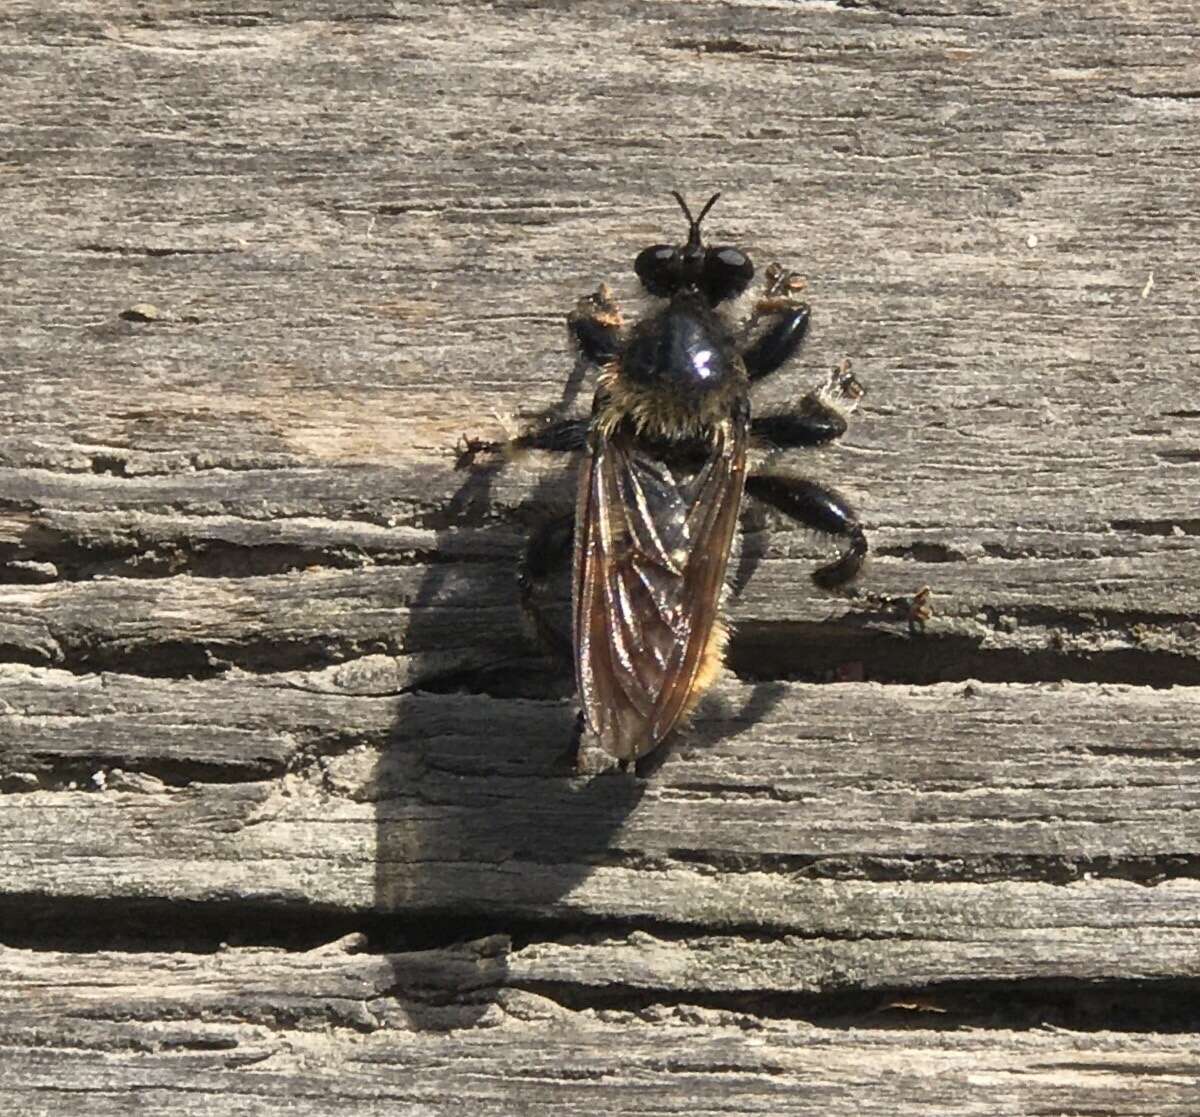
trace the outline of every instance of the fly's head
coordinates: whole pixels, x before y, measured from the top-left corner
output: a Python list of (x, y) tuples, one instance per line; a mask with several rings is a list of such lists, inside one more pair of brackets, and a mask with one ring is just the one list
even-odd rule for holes
[(749, 286), (754, 274), (753, 264), (746, 254), (732, 246), (704, 246), (701, 240), (700, 224), (721, 194), (713, 194), (695, 219), (681, 195), (672, 191), (689, 223), (688, 239), (684, 245), (652, 245), (642, 250), (635, 259), (635, 271), (647, 292), (655, 296), (668, 298), (683, 290), (695, 290), (713, 307), (726, 300), (737, 297)]

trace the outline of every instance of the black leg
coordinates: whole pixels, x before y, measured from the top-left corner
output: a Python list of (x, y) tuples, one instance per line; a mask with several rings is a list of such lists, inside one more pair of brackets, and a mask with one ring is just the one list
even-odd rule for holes
[(465, 436), (459, 446), (457, 465), (459, 469), (471, 467), (479, 455), (501, 453), (511, 458), (529, 450), (541, 450), (563, 452), (575, 452), (586, 448), (590, 420), (585, 417), (552, 421), (504, 442), (477, 439)]
[[(581, 298), (567, 319), (569, 333), (584, 363), (577, 362), (576, 372), (581, 376), (588, 362), (599, 367), (608, 363), (620, 352), (622, 319), (611, 289), (603, 283), (596, 292)], [(526, 450), (541, 450), (571, 452), (586, 449), (589, 419), (549, 419), (555, 411), (561, 412), (563, 404), (543, 414), (543, 421), (529, 431), (506, 441), (485, 440), (464, 436), (458, 451), (457, 468), (464, 469), (473, 466), (478, 456), (499, 453), (515, 456)], [(564, 403), (569, 404), (575, 397), (570, 389)]]
[(520, 603), (540, 642), (552, 654), (570, 664), (573, 660), (572, 643), (568, 636), (547, 617), (545, 608), (538, 598), (539, 591), (548, 579), (564, 567), (570, 560), (574, 538), (574, 513), (545, 522), (533, 532), (528, 542), (519, 573)]
[(807, 333), (810, 320), (810, 309), (806, 303), (769, 313), (768, 325), (758, 333), (742, 355), (751, 381), (756, 381), (777, 370), (797, 352)]
[(620, 350), (620, 332), (622, 321), (619, 309), (607, 284), (602, 284), (596, 292), (580, 299), (575, 308), (568, 316), (568, 330), (580, 353), (588, 360), (598, 366), (606, 365)]
[(586, 449), (590, 419), (586, 418), (575, 418), (553, 421), (513, 438), (505, 446), (515, 454), (525, 450), (541, 450), (563, 452), (572, 452)]
[(849, 371), (849, 361), (845, 361), (830, 374), (826, 383), (806, 394), (793, 412), (755, 417), (752, 421), (752, 433), (778, 448), (818, 445), (840, 437), (847, 428), (846, 416), (855, 409), (866, 390)]
[(832, 589), (851, 581), (860, 571), (868, 549), (867, 540), (854, 510), (847, 500), (832, 490), (803, 478), (775, 473), (753, 474), (747, 479), (746, 490), (750, 495), (769, 504), (814, 530), (846, 540), (846, 548), (838, 559), (814, 572), (813, 579), (821, 588)]
[(800, 412), (754, 417), (752, 421), (752, 434), (778, 448), (787, 448), (805, 446), (816, 446), (835, 439), (845, 433), (847, 426), (845, 418), (836, 412), (829, 410), (822, 414), (805, 414)]
[(750, 379), (756, 381), (775, 371), (795, 355), (807, 334), (810, 318), (810, 307), (798, 297), (805, 287), (805, 280), (796, 273), (786, 271), (779, 263), (773, 263), (766, 270), (764, 288), (749, 319), (743, 345), (743, 357)]

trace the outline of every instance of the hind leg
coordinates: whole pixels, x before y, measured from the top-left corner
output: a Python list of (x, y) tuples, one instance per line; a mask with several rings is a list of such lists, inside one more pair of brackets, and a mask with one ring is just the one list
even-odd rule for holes
[(813, 580), (822, 588), (835, 589), (853, 580), (860, 570), (868, 550), (868, 542), (854, 510), (848, 501), (833, 490), (807, 479), (783, 473), (758, 473), (747, 478), (746, 493), (774, 507), (813, 530), (844, 541), (845, 545), (842, 556), (812, 573)]

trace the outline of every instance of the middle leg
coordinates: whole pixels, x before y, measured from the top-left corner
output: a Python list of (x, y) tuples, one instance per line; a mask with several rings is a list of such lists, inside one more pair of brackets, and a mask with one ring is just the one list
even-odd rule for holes
[(816, 446), (840, 437), (847, 430), (847, 419), (865, 393), (865, 387), (851, 374), (849, 360), (832, 371), (826, 382), (805, 395), (794, 411), (753, 417), (752, 433), (778, 449), (805, 446)]
[[(597, 291), (578, 300), (576, 307), (567, 317), (568, 333), (582, 363), (603, 367), (619, 353), (621, 344), (622, 316), (608, 284), (602, 284)], [(518, 457), (526, 450), (576, 452), (586, 448), (590, 418), (554, 418), (552, 409), (535, 426), (520, 435), (501, 441), (464, 437), (459, 449), (458, 468), (469, 468), (479, 456), (501, 453), (509, 457)]]
[(574, 418), (548, 421), (522, 434), (504, 441), (486, 440), (464, 435), (460, 441), (457, 451), (456, 469), (467, 469), (474, 466), (477, 458), (500, 454), (509, 459), (519, 458), (526, 450), (542, 450), (564, 452), (576, 452), (586, 449), (590, 418)]

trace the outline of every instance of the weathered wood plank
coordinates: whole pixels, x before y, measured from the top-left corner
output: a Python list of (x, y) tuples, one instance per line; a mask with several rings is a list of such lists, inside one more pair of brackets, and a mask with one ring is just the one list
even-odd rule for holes
[[(520, 952), (508, 963), (511, 980), (536, 987), (643, 990), (649, 995), (700, 996), (716, 993), (830, 994), (838, 991), (919, 988), (936, 1012), (942, 985), (1034, 981), (1082, 982), (1112, 979), (1115, 973), (1125, 980), (1200, 977), (1200, 960), (1194, 963), (1199, 939), (1195, 928), (1058, 928), (1010, 928), (992, 925), (979, 928), (979, 939), (867, 939), (856, 941), (810, 938), (751, 943), (735, 937), (714, 937), (682, 941), (663, 941), (643, 933), (593, 944), (538, 943)], [(961, 892), (958, 897), (970, 908), (972, 899)], [(1029, 890), (1030, 903), (1042, 899)]]
[[(7, 668), (2, 689), (17, 786), (55, 785), (57, 767), (92, 790), (34, 790), (0, 799), (0, 886), (29, 898), (218, 901), (239, 897), (332, 910), (560, 920), (659, 923), (801, 934), (822, 942), (779, 974), (803, 971), (820, 988), (851, 971), (867, 986), (925, 985), (938, 972), (1001, 977), (1194, 975), (1200, 952), (1200, 895), (1192, 875), (1198, 840), (1197, 696), (1190, 690), (968, 684), (906, 689), (879, 685), (725, 687), (724, 706), (647, 781), (618, 774), (591, 780), (569, 776), (562, 755), (571, 719), (565, 703), (389, 693), (391, 661), (382, 658), (311, 675), (246, 676), (193, 682), (106, 677), (90, 680), (38, 668)], [(99, 742), (106, 735), (174, 784), (99, 770), (89, 781), (71, 737)], [(862, 969), (863, 937), (878, 939), (870, 981)], [(198, 758), (194, 748), (214, 737), (226, 750)], [(612, 980), (630, 966), (614, 953)], [(854, 711), (875, 711), (866, 731)]]
[(479, 1039), (422, 1037), (399, 1044), (392, 1035), (354, 1039), (299, 1036), (280, 1046), (252, 1039), (232, 1050), (224, 1034), (194, 1038), (190, 1046), (218, 1048), (211, 1052), (147, 1051), (99, 1058), (91, 1051), (27, 1048), (0, 1071), (6, 1101), (47, 1116), (78, 1112), (79, 1093), (86, 1093), (91, 1113), (253, 1113), (324, 1114), (330, 1112), (370, 1115), (473, 1112), (504, 1117), (562, 1108), (631, 1115), (652, 1112), (710, 1117), (728, 1112), (821, 1115), (887, 1114), (912, 1104), (937, 1117), (1099, 1112), (1120, 1117), (1192, 1117), (1197, 1103), (1194, 1042), (1190, 1037), (986, 1035), (971, 1042), (952, 1032), (866, 1032), (776, 1027), (763, 1032), (716, 1024), (690, 1009), (664, 1028), (620, 1020), (573, 1029), (558, 1020), (525, 1029), (491, 1028)]
[[(533, 658), (542, 652), (523, 627), (514, 590), (519, 539), (514, 532), (459, 539), (440, 562), (421, 561), (420, 555), (436, 554), (443, 532), (378, 532), (389, 537), (376, 555), (336, 546), (332, 560), (314, 532), (307, 543), (212, 544), (194, 535), (195, 560), (183, 555), (177, 563), (217, 570), (244, 561), (289, 571), (236, 578), (204, 576), (108, 577), (0, 587), (0, 640), (12, 660), (149, 674), (211, 674), (235, 665), (258, 670), (306, 666), (382, 652), (405, 655), (413, 684), (455, 667), (464, 670), (490, 663), (503, 675), (504, 660)], [(1191, 610), (1196, 561), (1189, 547), (1167, 540), (1086, 559), (979, 558), (946, 562), (884, 557), (874, 561), (864, 597), (830, 598), (808, 580), (820, 552), (793, 535), (769, 541), (766, 557), (745, 559), (746, 580), (729, 604), (736, 627), (731, 659), (735, 671), (754, 678), (832, 673), (845, 660), (864, 660), (868, 676), (887, 681), (926, 682), (957, 678), (1104, 681), (1165, 685), (1200, 681), (1200, 629)], [(174, 551), (164, 545), (96, 562), (97, 570), (171, 569)], [(919, 641), (907, 641), (905, 601), (923, 584), (933, 587), (935, 615)], [(910, 553), (934, 545), (877, 533), (880, 549)], [(521, 667), (526, 689), (548, 672)], [(243, 545), (258, 557), (241, 559)]]
[(66, 1113), (83, 1090), (98, 1113), (141, 1111), (303, 1113), (461, 1112), (463, 1104), (483, 1113), (535, 1113), (557, 1106), (603, 1108), (605, 1112), (847, 1114), (893, 1112), (913, 1102), (936, 1115), (1103, 1111), (1112, 1114), (1190, 1114), (1200, 1098), (1200, 1052), (1195, 1035), (1155, 1035), (1047, 1027), (1022, 1030), (952, 1030), (939, 1007), (882, 1003), (833, 1026), (688, 1005), (651, 1007), (640, 1012), (575, 1010), (522, 989), (532, 968), (508, 969), (502, 943), (491, 941), (448, 950), (379, 956), (331, 948), (303, 953), (231, 949), (213, 955), (104, 953), (84, 956), (1, 950), (0, 1096), (10, 1112)]
[[(145, 471), (175, 473), (194, 507), (208, 486), (235, 503), (238, 481), (213, 466), (278, 466), (277, 497), (262, 513), (312, 515), (318, 487), (350, 489), (342, 513), (390, 515), (389, 485), (328, 476), (347, 463), (444, 460), (462, 427), (555, 401), (566, 364), (558, 323), (574, 291), (626, 272), (631, 253), (667, 216), (646, 211), (646, 193), (669, 185), (648, 174), (666, 133), (680, 181), (720, 175), (730, 187), (719, 231), (806, 265), (820, 316), (812, 357), (818, 367), (853, 351), (873, 389), (849, 443), (825, 456), (877, 526), (947, 524), (970, 552), (972, 528), (1181, 532), (1194, 541), (1195, 409), (1179, 357), (1196, 327), (1185, 292), (1171, 277), (1191, 259), (1186, 186), (1187, 90), (1194, 64), (1187, 8), (1105, 13), (1116, 57), (1094, 58), (1083, 10), (1065, 9), (1041, 33), (1025, 14), (938, 12), (936, 18), (872, 9), (739, 7), (736, 18), (692, 4), (656, 24), (618, 3), (579, 13), (500, 8), (480, 27), (440, 25), (419, 8), (396, 5), (391, 18), (325, 23), (282, 11), (233, 25), (166, 6), (156, 28), (94, 24), (82, 5), (66, 22), (79, 86), (108, 89), (92, 144), (38, 155), (42, 85), (55, 73), (39, 45), (12, 56), (32, 141), (27, 153), (38, 190), (5, 196), (27, 283), (10, 338), (8, 461), (139, 477)], [(645, 60), (621, 87), (647, 113), (618, 160), (575, 173), (594, 141), (595, 113), (570, 100), (547, 106), (540, 89), (569, 87), (578, 42), (591, 42), (598, 57)], [(488, 128), (466, 120), (459, 143), (507, 172), (482, 193), (453, 151), (425, 139), (456, 103), (446, 92), (488, 99)], [(65, 182), (100, 179), (118, 200), (117, 223), (88, 210), (71, 226), (46, 220)], [(388, 146), (357, 145), (352, 166), (341, 156), (348, 124), (367, 118), (381, 84), (390, 90)], [(152, 173), (129, 180), (115, 173), (150, 120), (173, 141), (153, 148)], [(337, 87), (307, 86), (295, 62), (315, 44), (341, 76)], [(780, 181), (771, 156), (789, 155), (803, 133), (805, 202)], [(112, 315), (139, 294), (164, 305), (161, 322), (119, 323)], [(1019, 44), (1039, 33), (1038, 81), (1014, 88), (1003, 68), (1032, 63)], [(296, 114), (321, 99), (302, 157), (287, 147)], [(260, 171), (228, 150), (251, 136), (280, 163)], [(661, 95), (637, 91), (653, 74), (676, 74), (667, 119)], [(427, 169), (417, 181), (397, 184), (389, 170), (396, 153)], [(50, 387), (60, 408), (87, 418), (68, 433), (41, 401)], [(220, 168), (222, 180), (176, 172), (198, 160)], [(317, 284), (307, 318), (295, 314), (296, 291)], [(1108, 157), (1074, 139), (1091, 108), (1088, 131)], [(184, 41), (204, 63), (202, 70), (177, 65)], [(97, 306), (96, 288), (117, 280), (112, 306)], [(70, 327), (45, 346), (48, 316)], [(397, 49), (408, 65), (399, 87), (390, 66)], [(146, 111), (147, 85), (171, 91)], [(541, 152), (540, 170), (513, 152)]]
[[(1189, 279), (1197, 254), (1197, 39), (1190, 5), (751, 2), (442, 5), (288, 2), (229, 12), (165, 0), (131, 18), (90, 1), (16, 3), (0, 10), (0, 82), (5, 88), (0, 327), (0, 920), (25, 944), (138, 911), (168, 938), (186, 911), (229, 921), (329, 919), (525, 930), (511, 954), (165, 953), (0, 953), (0, 1106), (20, 1112), (226, 1112), (625, 1112), (1194, 1114), (1199, 1108), (1194, 1012), (1197, 947), (1200, 419), (1191, 375), (1200, 329)], [(576, 296), (608, 278), (628, 302), (632, 253), (675, 228), (667, 189), (724, 190), (710, 233), (806, 272), (816, 321), (805, 360), (762, 392), (762, 406), (783, 405), (847, 354), (870, 390), (844, 443), (788, 462), (839, 484), (861, 508), (875, 552), (858, 599), (823, 598), (806, 579), (818, 551), (786, 529), (750, 535), (738, 571), (731, 681), (648, 779), (571, 779), (560, 765), (570, 705), (523, 635), (512, 595), (512, 567), (529, 526), (570, 501), (568, 470), (537, 457), (501, 472), (454, 469), (460, 434), (494, 435), (562, 400), (571, 369), (560, 322)], [(1056, 989), (1112, 995), (1123, 1028), (1155, 996), (1177, 1011), (1143, 1019), (1148, 1034), (1017, 1030), (1055, 1017)], [(845, 995), (886, 1000), (899, 987), (937, 1028), (893, 1028), (894, 1015), (830, 1017)], [(903, 601), (928, 583), (936, 610), (923, 638), (908, 638)], [(957, 988), (996, 997), (956, 1016)], [(590, 388), (575, 378), (564, 406), (583, 409)]]
[[(338, 812), (336, 831), (384, 826), (400, 834), (448, 827), (456, 850), (479, 827), (471, 855), (492, 862), (497, 848), (567, 849), (559, 832), (573, 810), (612, 816), (595, 854), (612, 846), (656, 855), (684, 849), (752, 855), (1041, 856), (1085, 859), (1097, 855), (1186, 854), (1197, 849), (1200, 766), (1195, 737), (1200, 701), (1192, 690), (971, 684), (908, 688), (863, 684), (828, 686), (774, 683), (720, 689), (706, 716), (649, 781), (619, 775), (595, 785), (570, 775), (565, 759), (572, 716), (567, 702), (517, 702), (480, 696), (391, 694), (393, 662), (381, 657), (319, 672), (183, 681), (106, 676), (86, 679), (43, 669), (8, 667), (0, 673), (7, 770), (30, 773), (24, 786), (62, 788), (54, 768), (63, 762), (77, 779), (81, 737), (98, 755), (103, 739), (128, 741), (115, 755), (140, 759), (150, 772), (196, 763), (221, 779), (294, 771), (280, 781), (164, 787), (148, 799), (40, 790), (3, 800), (7, 827), (28, 837), (55, 832), (54, 858), (68, 857), (64, 834), (49, 820), (69, 817), (108, 833), (114, 855), (122, 848), (122, 814), (138, 812), (136, 831), (158, 815), (164, 840), (154, 851), (219, 849), (228, 837), (203, 833), (213, 810), (234, 818), (305, 819), (311, 837), (294, 851), (339, 845), (311, 813)], [(246, 862), (262, 823), (240, 835), (252, 844), (226, 855)], [(195, 742), (221, 742), (200, 754)], [(426, 814), (435, 802), (444, 816)]]

